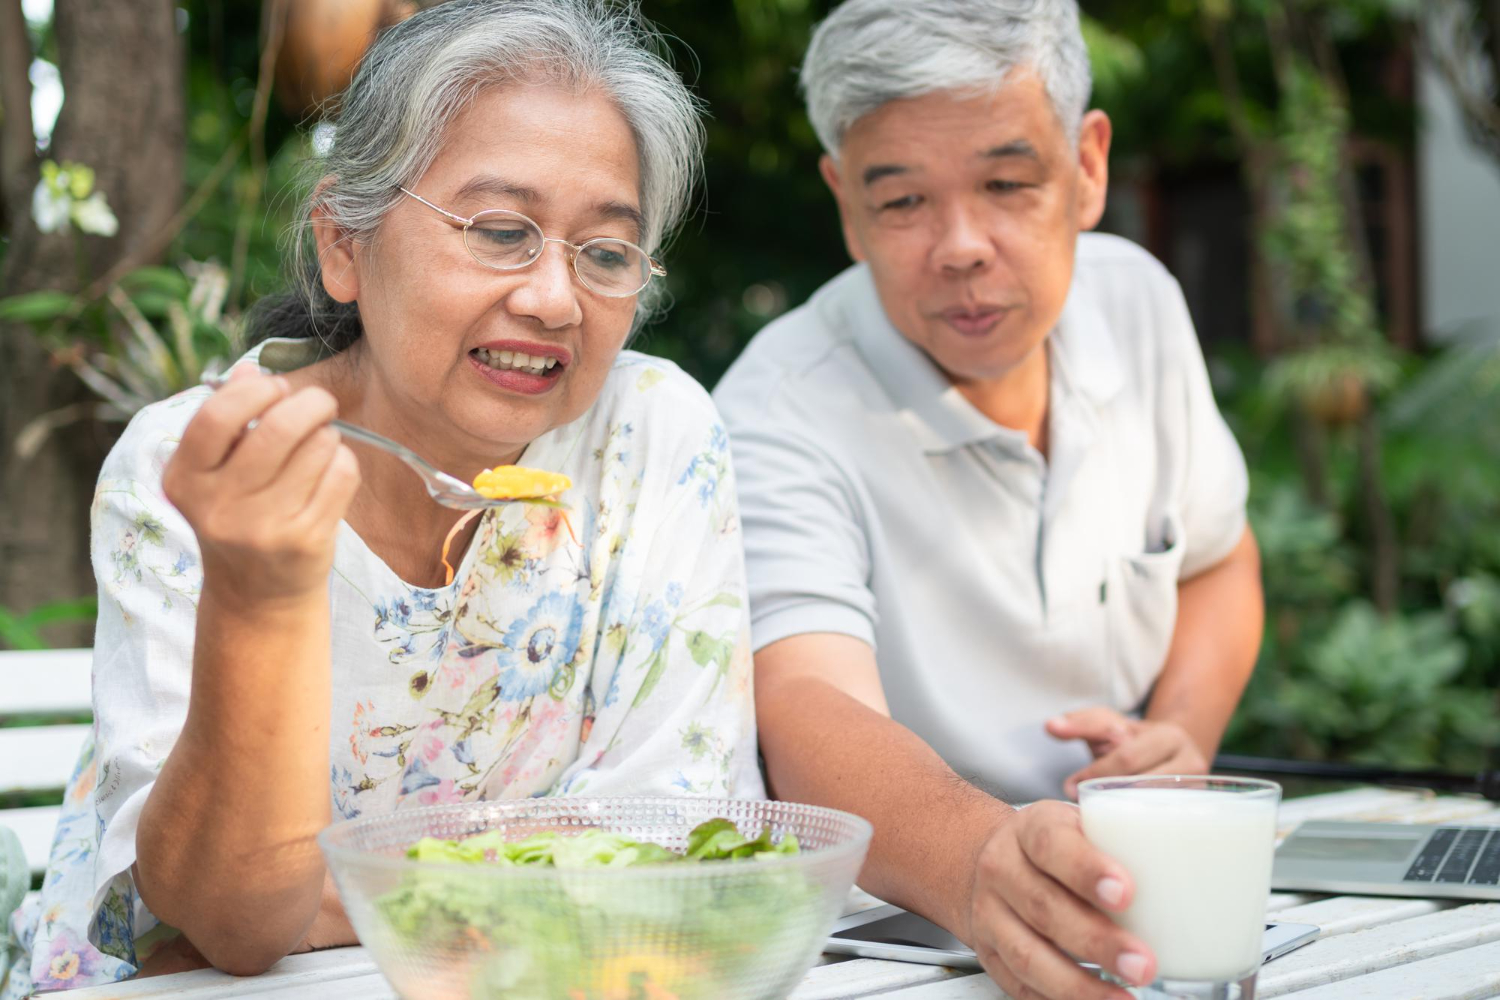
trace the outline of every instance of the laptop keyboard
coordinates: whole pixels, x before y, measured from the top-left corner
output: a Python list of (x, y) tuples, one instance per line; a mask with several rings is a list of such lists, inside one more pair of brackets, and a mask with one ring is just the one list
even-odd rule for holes
[(1440, 827), (1431, 836), (1405, 875), (1404, 881), (1439, 883), (1460, 883), (1476, 885), (1500, 885), (1500, 828), (1478, 827)]

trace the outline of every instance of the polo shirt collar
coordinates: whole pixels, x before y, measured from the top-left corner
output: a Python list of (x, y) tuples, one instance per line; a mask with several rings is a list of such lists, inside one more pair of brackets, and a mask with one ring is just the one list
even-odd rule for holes
[[(1013, 444), (1025, 438), (1017, 431), (1001, 426), (983, 414), (956, 389), (929, 355), (898, 332), (885, 313), (868, 267), (862, 263), (847, 271), (843, 279), (846, 316), (858, 351), (926, 452), (937, 453), (952, 451), (971, 444), (997, 440)], [(1109, 401), (1123, 385), (1123, 369), (1104, 317), (1093, 297), (1075, 283), (1057, 327), (1048, 339), (1053, 362), (1053, 390), (1078, 394), (1097, 407)], [(1053, 407), (1064, 402), (1054, 398)]]

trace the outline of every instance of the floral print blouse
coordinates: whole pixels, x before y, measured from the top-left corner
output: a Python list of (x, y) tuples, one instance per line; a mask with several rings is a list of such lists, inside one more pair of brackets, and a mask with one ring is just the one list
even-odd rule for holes
[[(343, 524), (329, 581), (333, 631), (330, 799), (336, 819), (467, 799), (555, 795), (682, 794), (759, 797), (765, 794), (757, 764), (742, 548), (726, 436), (707, 393), (672, 364), (622, 351), (596, 403), (583, 417), (532, 442), (521, 461), (572, 477), (567, 521), (557, 509), (513, 505), (486, 513), (449, 586), (431, 589), (405, 584)], [(162, 471), (186, 425), (210, 392), (200, 387), (145, 409), (133, 420), (104, 465), (92, 509), (92, 560), (101, 595), (94, 658), (94, 734), (70, 782), (40, 897), (11, 920), (13, 958), (0, 999), (124, 979), (176, 931), (159, 923), (140, 901), (131, 877), (140, 812), (186, 718), (201, 568), (193, 531), (161, 492)], [(313, 344), (272, 340), (247, 355), (269, 370), (288, 370), (314, 360)]]

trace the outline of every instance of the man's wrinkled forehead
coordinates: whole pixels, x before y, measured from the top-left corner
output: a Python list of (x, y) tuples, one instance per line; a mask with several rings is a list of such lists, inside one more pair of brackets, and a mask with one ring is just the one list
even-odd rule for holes
[(1035, 75), (1021, 71), (1001, 86), (965, 92), (944, 91), (886, 102), (854, 121), (842, 137), (836, 160), (856, 173), (852, 179), (865, 186), (908, 172), (913, 161), (928, 159), (934, 154), (996, 164), (1010, 163), (1042, 165), (1052, 160), (1069, 140), (1041, 83)]

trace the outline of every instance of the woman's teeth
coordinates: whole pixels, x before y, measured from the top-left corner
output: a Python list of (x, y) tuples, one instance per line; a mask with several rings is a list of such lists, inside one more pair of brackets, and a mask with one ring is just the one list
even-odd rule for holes
[(478, 359), (488, 367), (498, 370), (517, 370), (535, 374), (539, 374), (554, 367), (558, 361), (557, 357), (543, 356), (531, 356), (524, 353), (505, 350), (495, 351), (479, 347), (473, 352)]

